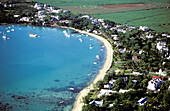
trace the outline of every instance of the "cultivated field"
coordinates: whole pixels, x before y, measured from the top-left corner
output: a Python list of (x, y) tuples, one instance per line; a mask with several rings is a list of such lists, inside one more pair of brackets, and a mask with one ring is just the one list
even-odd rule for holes
[(156, 6), (152, 4), (138, 3), (132, 3), (130, 4), (113, 4), (99, 5), (105, 8), (112, 8), (110, 9), (119, 8), (128, 8), (141, 7), (145, 7)]
[(170, 1), (168, 0), (32, 0), (35, 1), (50, 4), (50, 5), (69, 10), (75, 13), (89, 14), (95, 17), (102, 18), (109, 20), (110, 20), (121, 23), (127, 23), (131, 25), (137, 26), (144, 25), (161, 32), (165, 31), (170, 32), (170, 17), (168, 13), (170, 12), (168, 7), (170, 7)]
[(164, 8), (161, 8), (157, 9), (144, 10), (136, 11), (121, 12), (113, 13), (103, 14), (99, 14), (91, 15), (97, 18), (102, 18), (108, 20), (115, 21), (115, 22), (123, 24), (128, 23), (129, 25), (138, 26), (148, 26), (148, 27), (157, 31), (165, 32), (169, 32), (170, 34), (170, 9)]

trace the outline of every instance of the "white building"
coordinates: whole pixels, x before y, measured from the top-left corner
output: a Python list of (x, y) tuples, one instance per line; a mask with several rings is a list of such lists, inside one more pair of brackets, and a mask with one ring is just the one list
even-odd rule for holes
[(131, 90), (133, 89), (131, 89), (125, 90), (121, 89), (120, 88), (119, 93), (123, 93), (128, 92)]
[(149, 34), (150, 35), (146, 35), (146, 38), (153, 38), (153, 35)]
[(57, 13), (58, 14), (63, 12), (60, 10), (52, 10), (52, 13)]
[(147, 99), (146, 97), (144, 98), (140, 98), (142, 99), (138, 100), (138, 105), (140, 106), (145, 104)]
[(139, 30), (145, 31), (148, 31), (148, 27), (142, 26), (141, 27), (140, 25)]
[(166, 42), (158, 42), (156, 46), (157, 49), (160, 50), (164, 48), (165, 48), (166, 44)]
[(99, 101), (93, 101), (95, 100), (92, 101), (88, 104), (93, 104), (93, 103), (97, 106), (102, 107), (103, 103), (103, 100)]
[(101, 89), (98, 95), (97, 96), (97, 97), (101, 97), (103, 95), (111, 95), (112, 93), (116, 93), (116, 91), (109, 90), (105, 89)]
[(66, 10), (64, 10), (63, 13), (70, 13), (70, 11)]
[(55, 9), (54, 7), (49, 7), (51, 11)]
[(88, 15), (84, 15), (80, 18), (85, 18), (90, 19), (90, 16)]
[(140, 55), (145, 51), (141, 50), (139, 51), (139, 55)]
[(45, 11), (38, 11), (38, 15), (41, 15), (45, 13)]
[(112, 79), (108, 82), (111, 84), (112, 84), (117, 80)]
[(139, 72), (132, 71), (132, 74), (141, 75), (143, 74)]
[(99, 33), (95, 30), (94, 29), (93, 33), (97, 34)]
[(122, 53), (126, 52), (126, 48), (121, 48), (120, 47), (119, 52)]
[(15, 18), (19, 17), (21, 15), (14, 15)]
[(23, 17), (19, 19), (21, 20), (19, 21), (22, 21), (29, 22), (30, 18), (31, 17)]
[(103, 23), (104, 21), (104, 19), (98, 19), (99, 22)]
[(166, 83), (160, 79), (156, 78), (153, 79), (148, 82), (147, 90), (148, 89), (154, 91), (155, 91), (158, 86), (162, 83)]
[(114, 40), (119, 40), (118, 35), (111, 35), (111, 38), (112, 36)]
[(34, 8), (38, 9), (39, 10), (43, 9), (42, 8), (40, 4), (36, 3), (34, 6)]

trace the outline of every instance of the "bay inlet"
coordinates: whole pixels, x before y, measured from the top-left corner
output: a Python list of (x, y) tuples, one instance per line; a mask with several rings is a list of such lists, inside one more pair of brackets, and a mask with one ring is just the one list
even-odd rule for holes
[[(93, 81), (97, 74), (98, 74), (104, 63), (106, 58), (106, 50), (102, 42), (97, 39), (92, 37), (85, 34), (76, 33), (72, 34), (73, 30), (68, 29), (39, 27), (12, 25), (5, 26), (0, 26), (0, 91), (0, 101), (3, 105), (8, 104), (7, 108), (14, 110), (20, 111), (27, 110), (35, 111), (39, 110), (44, 111), (46, 110), (69, 111), (71, 110), (74, 104), (75, 99), (78, 93), (85, 87), (87, 87), (88, 82)], [(29, 33), (35, 33), (38, 37), (29, 37)], [(4, 32), (9, 39), (2, 39), (3, 34)], [(66, 36), (63, 32), (67, 32), (71, 37)], [(99, 54), (100, 60), (95, 57)], [(15, 31), (6, 32), (13, 29)], [(70, 90), (70, 88), (74, 88), (74, 90)]]

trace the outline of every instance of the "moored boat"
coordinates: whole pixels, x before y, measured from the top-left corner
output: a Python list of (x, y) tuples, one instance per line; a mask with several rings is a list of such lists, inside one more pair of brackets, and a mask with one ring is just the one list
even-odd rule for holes
[(3, 31), (3, 35), (2, 38), (5, 39), (10, 39), (6, 37), (6, 33), (5, 35)]
[(7, 39), (7, 37), (6, 36), (2, 36), (3, 39)]
[(37, 37), (37, 34), (29, 34), (29, 37)]
[(74, 89), (75, 88), (71, 88), (69, 89), (73, 91)]
[(99, 55), (96, 55), (96, 57), (99, 61), (100, 59)]
[(93, 62), (94, 65), (95, 63), (95, 65), (99, 63), (95, 62)]

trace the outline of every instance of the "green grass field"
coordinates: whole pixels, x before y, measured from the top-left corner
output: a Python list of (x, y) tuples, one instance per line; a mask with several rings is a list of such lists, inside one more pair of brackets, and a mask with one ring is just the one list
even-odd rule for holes
[[(35, 1), (43, 3), (47, 3), (51, 5), (59, 7), (64, 6), (75, 6), (82, 7), (80, 6), (85, 6), (89, 7), (87, 6), (92, 6), (94, 7), (99, 5), (108, 4), (113, 4), (128, 3), (142, 3), (140, 2), (144, 0), (31, 0), (34, 1)], [(148, 0), (145, 0), (146, 1)]]
[[(170, 15), (167, 13), (170, 13), (170, 9), (164, 8), (166, 7), (170, 7), (170, 0), (32, 0), (38, 2), (45, 3), (49, 4), (53, 6), (69, 10), (75, 13), (89, 14), (93, 16), (98, 18), (102, 18), (116, 22), (121, 24), (128, 23), (129, 25), (138, 26), (142, 25), (147, 26), (152, 29), (162, 32), (166, 32), (166, 31), (170, 33)], [(154, 7), (126, 8), (115, 8), (117, 9), (104, 8), (98, 5), (111, 4), (126, 4), (128, 3), (143, 3), (157, 5)]]
[(158, 5), (160, 6), (170, 4), (170, 1), (168, 0), (33, 0), (31, 1), (35, 1), (43, 3), (47, 3), (51, 5), (59, 7), (62, 6), (87, 6), (87, 8), (90, 4), (90, 6), (94, 6), (94, 7), (99, 5), (108, 4), (121, 4), (125, 3), (123, 4), (132, 3), (145, 3)]
[(148, 27), (157, 31), (164, 32), (169, 32), (170, 34), (170, 9), (164, 8), (160, 8), (162, 9), (157, 9), (143, 10), (137, 11), (121, 12), (115, 13), (101, 14), (91, 15), (97, 18), (101, 18), (123, 24), (128, 23), (129, 25), (138, 26), (148, 26)]

